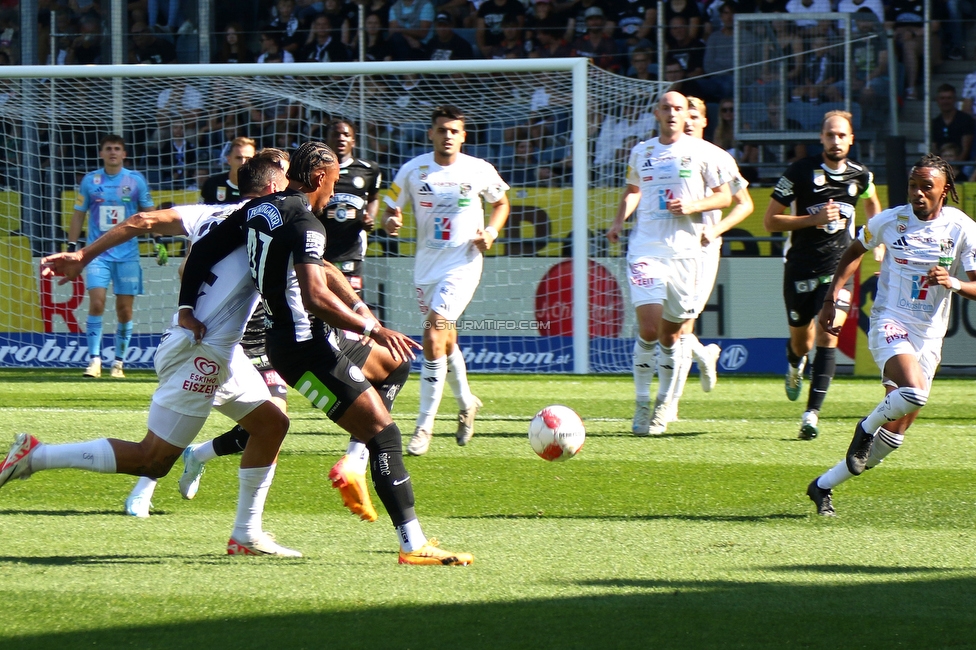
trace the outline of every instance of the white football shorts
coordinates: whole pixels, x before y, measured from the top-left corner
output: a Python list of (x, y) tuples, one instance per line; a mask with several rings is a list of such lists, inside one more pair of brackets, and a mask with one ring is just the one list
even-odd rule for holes
[(632, 261), (628, 260), (628, 279), (630, 286), (631, 300), (634, 307), (649, 304), (661, 304), (663, 308), (663, 317), (669, 321), (677, 323), (698, 317), (697, 305), (699, 301), (699, 279), (701, 271), (701, 264), (698, 258), (680, 259), (672, 259), (649, 257), (641, 257)]
[(700, 316), (707, 304), (716, 282), (721, 256), (721, 245), (709, 246), (702, 249), (701, 267), (701, 273), (699, 279), (699, 297), (696, 307), (696, 316)]
[(471, 272), (468, 267), (461, 267), (454, 270), (437, 283), (417, 286), (416, 291), (421, 314), (426, 318), (431, 311), (440, 315), (448, 321), (455, 321), (459, 319), (470, 302), (480, 282), (480, 273), (476, 274)]
[(911, 332), (900, 323), (892, 319), (881, 319), (872, 322), (869, 334), (869, 349), (882, 374), (883, 383), (885, 382), (884, 369), (888, 360), (897, 355), (909, 355), (916, 358), (930, 388), (936, 371), (941, 360), (942, 339), (925, 338)]
[[(196, 418), (206, 418), (214, 407), (229, 418), (238, 421), (270, 398), (270, 393), (261, 375), (246, 356), (239, 344), (230, 349), (208, 345), (206, 341), (194, 345), (191, 333), (181, 328), (171, 328), (164, 336), (155, 354), (154, 363), (160, 383), (153, 396), (153, 404), (175, 413)], [(153, 431), (168, 443), (185, 448), (198, 433), (200, 427), (185, 429), (178, 427), (170, 431)]]

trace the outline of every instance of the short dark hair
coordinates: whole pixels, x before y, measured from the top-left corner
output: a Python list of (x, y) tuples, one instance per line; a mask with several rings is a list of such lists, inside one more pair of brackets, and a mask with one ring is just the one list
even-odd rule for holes
[(955, 87), (951, 84), (947, 83), (942, 83), (937, 89), (937, 93), (950, 92), (955, 95), (957, 91)]
[(276, 176), (283, 174), (283, 170), (275, 159), (267, 157), (254, 157), (248, 160), (238, 171), (238, 185), (242, 196), (255, 196), (275, 180)]
[(307, 187), (312, 187), (312, 174), (315, 170), (325, 167), (338, 167), (338, 160), (335, 153), (324, 143), (316, 141), (308, 141), (299, 146), (291, 157), (288, 175), (288, 179), (300, 182)]
[(125, 150), (125, 143), (123, 137), (115, 134), (109, 134), (102, 137), (99, 141), (99, 152), (106, 144), (120, 144)]
[(451, 121), (458, 120), (464, 123), (467, 119), (460, 109), (452, 105), (440, 105), (435, 108), (431, 116), (431, 126), (436, 125), (438, 119), (445, 118)]
[(356, 129), (354, 124), (349, 120), (342, 118), (334, 119), (327, 124), (326, 131), (327, 136), (332, 133), (333, 130), (341, 124), (346, 124), (352, 132), (353, 137), (357, 136), (356, 135)]

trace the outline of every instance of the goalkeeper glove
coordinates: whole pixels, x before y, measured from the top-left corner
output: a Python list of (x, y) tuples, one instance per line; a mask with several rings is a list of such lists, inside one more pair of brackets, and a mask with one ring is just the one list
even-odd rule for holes
[(156, 259), (157, 265), (162, 266), (166, 265), (168, 261), (168, 252), (166, 248), (163, 244), (156, 242), (155, 247)]

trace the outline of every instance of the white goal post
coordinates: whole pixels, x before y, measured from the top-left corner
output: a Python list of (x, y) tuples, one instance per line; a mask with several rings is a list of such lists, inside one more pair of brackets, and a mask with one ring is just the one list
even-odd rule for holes
[[(490, 160), (512, 187), (513, 218), (487, 259), (481, 286), (464, 317), (461, 345), (473, 371), (573, 372), (628, 371), (629, 341), (635, 334), (620, 247), (607, 245), (603, 234), (612, 221), (623, 182), (622, 150), (634, 144), (618, 127), (623, 120), (653, 128), (650, 112), (664, 85), (612, 75), (579, 58), (550, 59), (294, 64), (115, 66), (6, 66), (0, 75), (0, 366), (81, 366), (85, 357), (84, 323), (88, 301), (81, 281), (61, 287), (38, 278), (39, 257), (62, 248), (79, 179), (101, 166), (96, 143), (103, 134), (116, 133), (126, 138), (129, 167), (146, 175), (156, 204), (199, 202), (198, 179), (225, 169), (222, 155), (233, 136), (252, 136), (261, 145), (289, 149), (305, 139), (325, 139), (324, 124), (337, 117), (352, 121), (357, 127), (357, 157), (380, 162), (386, 186), (402, 162), (429, 149), (426, 132), (434, 105), (454, 103), (468, 116), (466, 153)], [(377, 307), (386, 324), (416, 336), (421, 332), (412, 279), (412, 230), (409, 214), (399, 240), (372, 235), (365, 266), (366, 300)], [(175, 308), (176, 264), (158, 267), (144, 246), (144, 294), (135, 300), (135, 337), (126, 359), (128, 367), (151, 367), (151, 351)], [(105, 311), (105, 354), (111, 356), (114, 321), (111, 296)], [(168, 149), (181, 135), (194, 146), (175, 159)], [(167, 244), (173, 257), (184, 254), (180, 241)]]

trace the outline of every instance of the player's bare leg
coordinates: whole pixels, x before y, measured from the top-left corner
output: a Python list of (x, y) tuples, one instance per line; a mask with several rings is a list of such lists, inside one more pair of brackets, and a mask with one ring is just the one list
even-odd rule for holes
[(886, 362), (884, 371), (886, 396), (871, 413), (856, 425), (854, 435), (845, 458), (808, 485), (807, 493), (817, 506), (819, 515), (833, 515), (832, 489), (841, 483), (879, 465), (884, 459), (902, 445), (905, 434), (927, 401), (929, 390), (926, 378), (916, 358), (910, 355), (896, 355)]
[(802, 379), (807, 360), (807, 356), (813, 347), (815, 340), (815, 325), (812, 319), (806, 326), (789, 326), (790, 334), (786, 349), (786, 353), (788, 364), (788, 369), (785, 382), (785, 388), (788, 399), (793, 402), (798, 398), (802, 389)]

